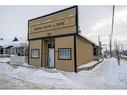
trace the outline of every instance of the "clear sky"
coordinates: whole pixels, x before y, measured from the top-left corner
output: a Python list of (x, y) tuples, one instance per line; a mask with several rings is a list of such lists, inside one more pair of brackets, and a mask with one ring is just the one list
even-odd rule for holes
[[(4, 39), (8, 39), (12, 40), (15, 36), (19, 38), (22, 38), (27, 39), (27, 27), (28, 29), (27, 21), (30, 19), (44, 15), (60, 10), (71, 6), (69, 5), (70, 6), (65, 5), (67, 6), (0, 6), (0, 37), (2, 37)], [(109, 39), (109, 35), (111, 32), (111, 22), (112, 10), (112, 6), (90, 6), (86, 5), (88, 6), (79, 6), (79, 24), (82, 35), (86, 36), (87, 38), (96, 43), (97, 43), (98, 37), (99, 34), (102, 44), (108, 44), (109, 42), (108, 37)], [(124, 46), (127, 46), (127, 6), (115, 6), (115, 12), (114, 31), (114, 39), (118, 39)]]

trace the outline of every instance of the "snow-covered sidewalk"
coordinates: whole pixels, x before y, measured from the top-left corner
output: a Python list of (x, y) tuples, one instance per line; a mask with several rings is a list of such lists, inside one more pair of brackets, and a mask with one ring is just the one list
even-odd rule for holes
[(35, 84), (22, 80), (12, 77), (2, 73), (0, 73), (0, 89), (49, 89), (45, 86), (41, 86), (41, 87)]
[(36, 84), (40, 86), (42, 86), (44, 85), (48, 87), (48, 86), (54, 89), (127, 89), (127, 61), (123, 60), (121, 60), (121, 64), (119, 67), (115, 58), (107, 58), (100, 64), (96, 66), (93, 70), (87, 71), (81, 71), (77, 73), (71, 72), (66, 72), (53, 69), (39, 68), (41, 69), (34, 68), (30, 68), (18, 66), (19, 67), (15, 68), (8, 64), (4, 63), (0, 63), (0, 72), (7, 75), (11, 76), (15, 78), (30, 82)]
[(104, 62), (100, 64), (92, 70), (90, 71), (82, 71), (78, 73), (73, 75), (72, 74), (68, 75), (70, 74), (66, 75), (71, 79), (76, 81), (81, 84), (83, 84), (83, 89), (127, 89), (127, 61), (121, 60), (121, 64), (122, 65), (118, 66), (117, 61), (115, 58), (108, 58), (110, 59), (106, 59), (103, 61)]
[(97, 66), (98, 64), (102, 63), (104, 59), (99, 59), (101, 60), (89, 62), (86, 64), (80, 65), (78, 68), (78, 72), (84, 70), (91, 70)]

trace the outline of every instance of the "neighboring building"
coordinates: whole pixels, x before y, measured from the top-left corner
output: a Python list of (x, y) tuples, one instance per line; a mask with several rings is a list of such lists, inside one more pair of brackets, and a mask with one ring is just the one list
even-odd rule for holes
[(3, 48), (4, 47), (0, 46), (0, 54), (3, 54)]
[(24, 43), (19, 43), (21, 44), (15, 45), (14, 46), (10, 48), (10, 54), (12, 54), (20, 56), (28, 56), (28, 45)]
[(1, 53), (5, 54), (9, 54), (22, 56), (26, 55), (24, 56), (28, 56), (28, 45), (27, 41), (25, 41), (21, 40), (17, 41), (4, 40), (0, 41), (1, 48), (0, 46), (1, 50), (0, 48), (0, 54), (3, 54)]
[(102, 54), (102, 50), (103, 48), (99, 46), (94, 46), (94, 55), (98, 57), (100, 57)]
[(77, 67), (81, 65), (91, 61), (95, 59), (96, 57), (94, 55), (94, 48), (95, 44), (83, 37), (79, 34), (78, 23), (78, 7), (76, 6), (74, 6), (57, 12), (51, 13), (51, 14), (36, 18), (32, 19), (28, 21), (28, 30), (29, 50), (28, 64), (33, 65), (39, 67), (52, 67), (60, 70), (69, 71), (73, 71), (77, 72)]

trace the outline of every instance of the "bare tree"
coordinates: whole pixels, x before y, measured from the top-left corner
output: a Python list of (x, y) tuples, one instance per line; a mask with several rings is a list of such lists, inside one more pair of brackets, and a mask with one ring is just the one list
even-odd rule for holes
[(111, 35), (109, 35), (109, 47), (110, 51), (109, 49), (110, 53), (109, 52), (110, 56), (111, 58), (113, 56), (112, 51), (112, 44)]
[(120, 56), (121, 58), (120, 49), (120, 45), (117, 39), (116, 41), (115, 39), (114, 44), (114, 56), (117, 60), (118, 61), (118, 65), (120, 65)]
[(17, 41), (18, 41), (18, 38), (16, 37), (15, 36), (12, 42)]
[(1, 40), (3, 40), (2, 36), (0, 39)]

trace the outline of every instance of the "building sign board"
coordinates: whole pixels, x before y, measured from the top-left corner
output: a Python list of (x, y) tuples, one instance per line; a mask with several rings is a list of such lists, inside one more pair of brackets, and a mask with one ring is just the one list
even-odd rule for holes
[(56, 28), (60, 26), (64, 26), (64, 22), (57, 22), (59, 23), (47, 24), (49, 25), (44, 25), (37, 27), (34, 28), (35, 31), (45, 29), (51, 29), (49, 28), (53, 29), (51, 28)]
[[(45, 34), (44, 35), (47, 33), (44, 33), (45, 32), (49, 33), (49, 32), (54, 35), (59, 35), (61, 34), (57, 32), (58, 29), (62, 29), (60, 30), (66, 32), (65, 34), (73, 33), (77, 32), (75, 31), (76, 27), (76, 7), (74, 7), (72, 8), (67, 10), (63, 10), (59, 12), (49, 15), (43, 17), (43, 16), (29, 21), (29, 35), (33, 37), (34, 37), (35, 34), (36, 36), (36, 38), (40, 36), (40, 35), (43, 36), (43, 33)], [(56, 32), (54, 33), (51, 32), (52, 30), (56, 30)], [(69, 31), (64, 31), (64, 30), (68, 30)], [(61, 33), (62, 35), (62, 32)]]

